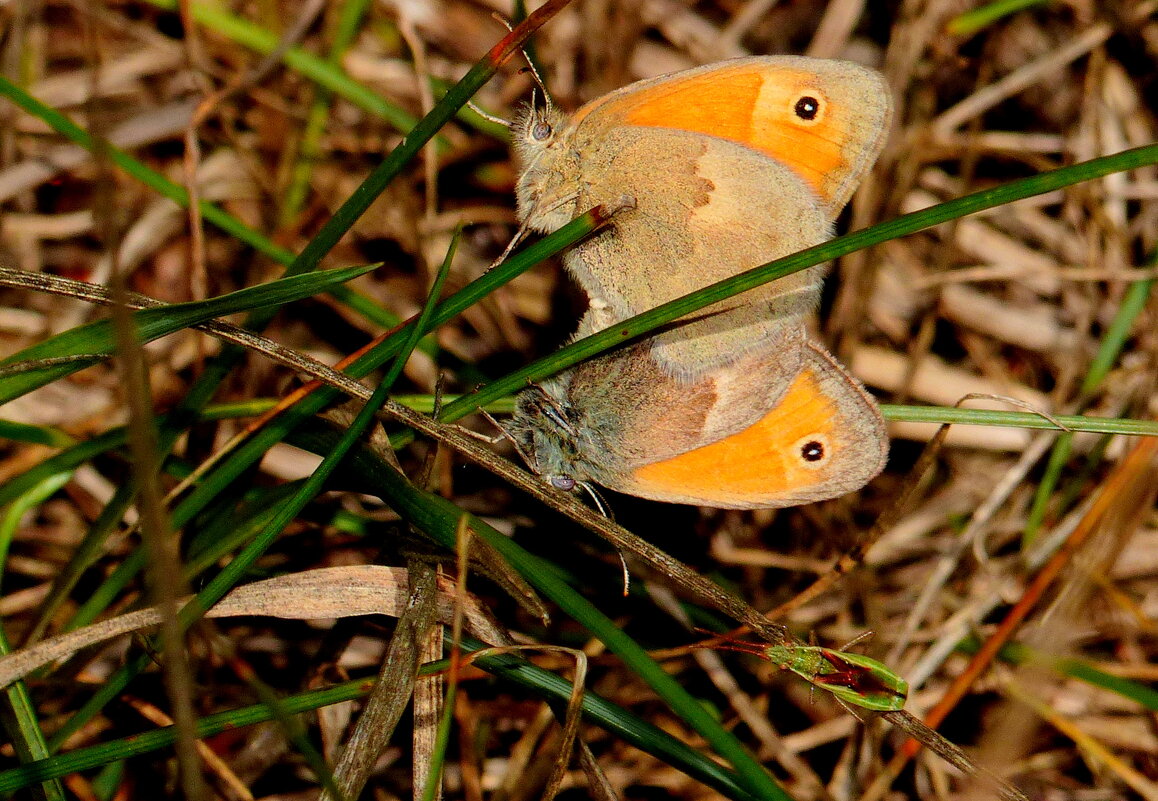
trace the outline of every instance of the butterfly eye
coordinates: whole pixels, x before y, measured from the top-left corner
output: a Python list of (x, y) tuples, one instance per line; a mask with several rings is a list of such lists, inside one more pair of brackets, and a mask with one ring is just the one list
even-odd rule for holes
[(561, 475), (559, 476), (552, 476), (550, 480), (552, 485), (556, 488), (565, 491), (571, 491), (576, 487), (577, 483), (575, 479), (569, 476)]
[(810, 440), (801, 445), (800, 452), (803, 459), (809, 462), (818, 462), (825, 458), (825, 449), (823, 443), (818, 440)]
[(826, 467), (832, 456), (829, 439), (823, 433), (812, 433), (797, 440), (793, 445), (791, 451), (799, 459), (798, 466), (810, 470), (818, 470)]
[(553, 130), (552, 126), (545, 121), (540, 120), (534, 124), (531, 130), (531, 137), (536, 141), (544, 141), (551, 137)]
[(819, 96), (811, 94), (803, 94), (796, 99), (793, 108), (793, 112), (799, 120), (810, 123), (817, 122), (822, 115), (822, 104)]

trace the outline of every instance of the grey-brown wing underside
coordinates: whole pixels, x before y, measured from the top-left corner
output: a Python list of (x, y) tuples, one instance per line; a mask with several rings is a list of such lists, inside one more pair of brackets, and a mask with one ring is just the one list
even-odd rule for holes
[[(609, 325), (728, 277), (826, 240), (830, 225), (814, 195), (790, 170), (760, 153), (726, 140), (665, 129), (624, 127), (605, 134), (602, 140), (584, 145), (580, 207), (615, 201), (626, 193), (635, 199), (637, 207), (619, 214), (610, 227), (568, 252), (566, 264), (591, 297), (597, 327)], [(702, 309), (661, 332), (650, 342), (660, 368), (685, 383), (749, 354), (791, 348), (818, 296), (824, 267), (814, 267)], [(785, 370), (790, 378), (798, 363)]]

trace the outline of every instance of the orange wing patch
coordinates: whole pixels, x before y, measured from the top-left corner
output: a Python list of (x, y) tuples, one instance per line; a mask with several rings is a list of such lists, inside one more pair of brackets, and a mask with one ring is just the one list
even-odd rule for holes
[(587, 117), (603, 118), (604, 123), (677, 129), (724, 138), (755, 149), (791, 168), (812, 189), (833, 217), (840, 210), (866, 167), (874, 160), (882, 142), (889, 104), (881, 85), (851, 66), (833, 62), (812, 69), (783, 62), (790, 59), (752, 59), (694, 70), (611, 93), (584, 106), (572, 119), (576, 123)]
[[(644, 91), (645, 99), (625, 111), (624, 122), (637, 126), (680, 129), (724, 138), (755, 149), (788, 166), (828, 205), (834, 202), (833, 179), (848, 172), (843, 147), (847, 134), (837, 127), (845, 115), (829, 113), (829, 98), (817, 84), (816, 75), (796, 70), (761, 69), (751, 65), (714, 70), (658, 85)], [(807, 105), (809, 97), (818, 105), (815, 119), (802, 119), (797, 109), (798, 102)]]
[(745, 430), (673, 458), (641, 467), (632, 474), (638, 490), (660, 496), (694, 499), (708, 505), (716, 504), (736, 508), (790, 505), (808, 498), (810, 489), (825, 481), (827, 466), (836, 455), (835, 418), (831, 400), (824, 395), (814, 370), (809, 368), (800, 372), (782, 401), (760, 420)]
[(663, 127), (708, 134), (761, 149), (753, 139), (753, 111), (759, 101), (764, 79), (756, 69), (733, 68), (715, 70), (690, 76), (685, 79), (666, 82), (645, 91), (644, 101), (627, 110), (624, 119), (626, 123), (646, 127)]
[(852, 168), (847, 155), (846, 146), (850, 138), (848, 114), (831, 106), (836, 101), (817, 84), (813, 75), (799, 73), (784, 81), (779, 76), (765, 80), (758, 101), (752, 110), (753, 147), (784, 163), (806, 182), (828, 206), (835, 205)]

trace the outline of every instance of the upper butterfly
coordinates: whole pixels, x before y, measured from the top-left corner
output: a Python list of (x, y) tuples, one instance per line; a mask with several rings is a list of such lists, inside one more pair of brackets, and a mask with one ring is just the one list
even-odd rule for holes
[[(619, 213), (610, 226), (568, 251), (564, 264), (590, 296), (594, 328), (602, 328), (723, 279), (828, 239), (834, 220), (882, 148), (890, 116), (889, 95), (881, 75), (852, 63), (801, 57), (744, 57), (635, 83), (588, 103), (569, 118), (553, 110), (530, 109), (515, 126), (514, 138), (522, 169), (517, 189), (519, 219), (532, 229), (550, 233), (595, 204), (613, 204), (626, 196), (635, 200), (635, 208)], [(819, 265), (709, 307), (651, 339), (653, 354), (663, 371), (687, 383), (751, 353), (782, 352), (782, 373), (793, 376), (805, 361), (798, 332), (818, 299), (824, 267)]]

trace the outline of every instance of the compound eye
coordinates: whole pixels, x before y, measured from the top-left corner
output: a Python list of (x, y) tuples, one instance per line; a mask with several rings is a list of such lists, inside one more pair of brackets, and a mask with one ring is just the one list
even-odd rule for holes
[(547, 121), (539, 120), (531, 127), (531, 137), (536, 141), (545, 141), (550, 138), (553, 133), (553, 128)]
[(567, 476), (553, 476), (550, 480), (551, 484), (556, 488), (568, 492), (573, 491), (577, 484), (574, 478)]

